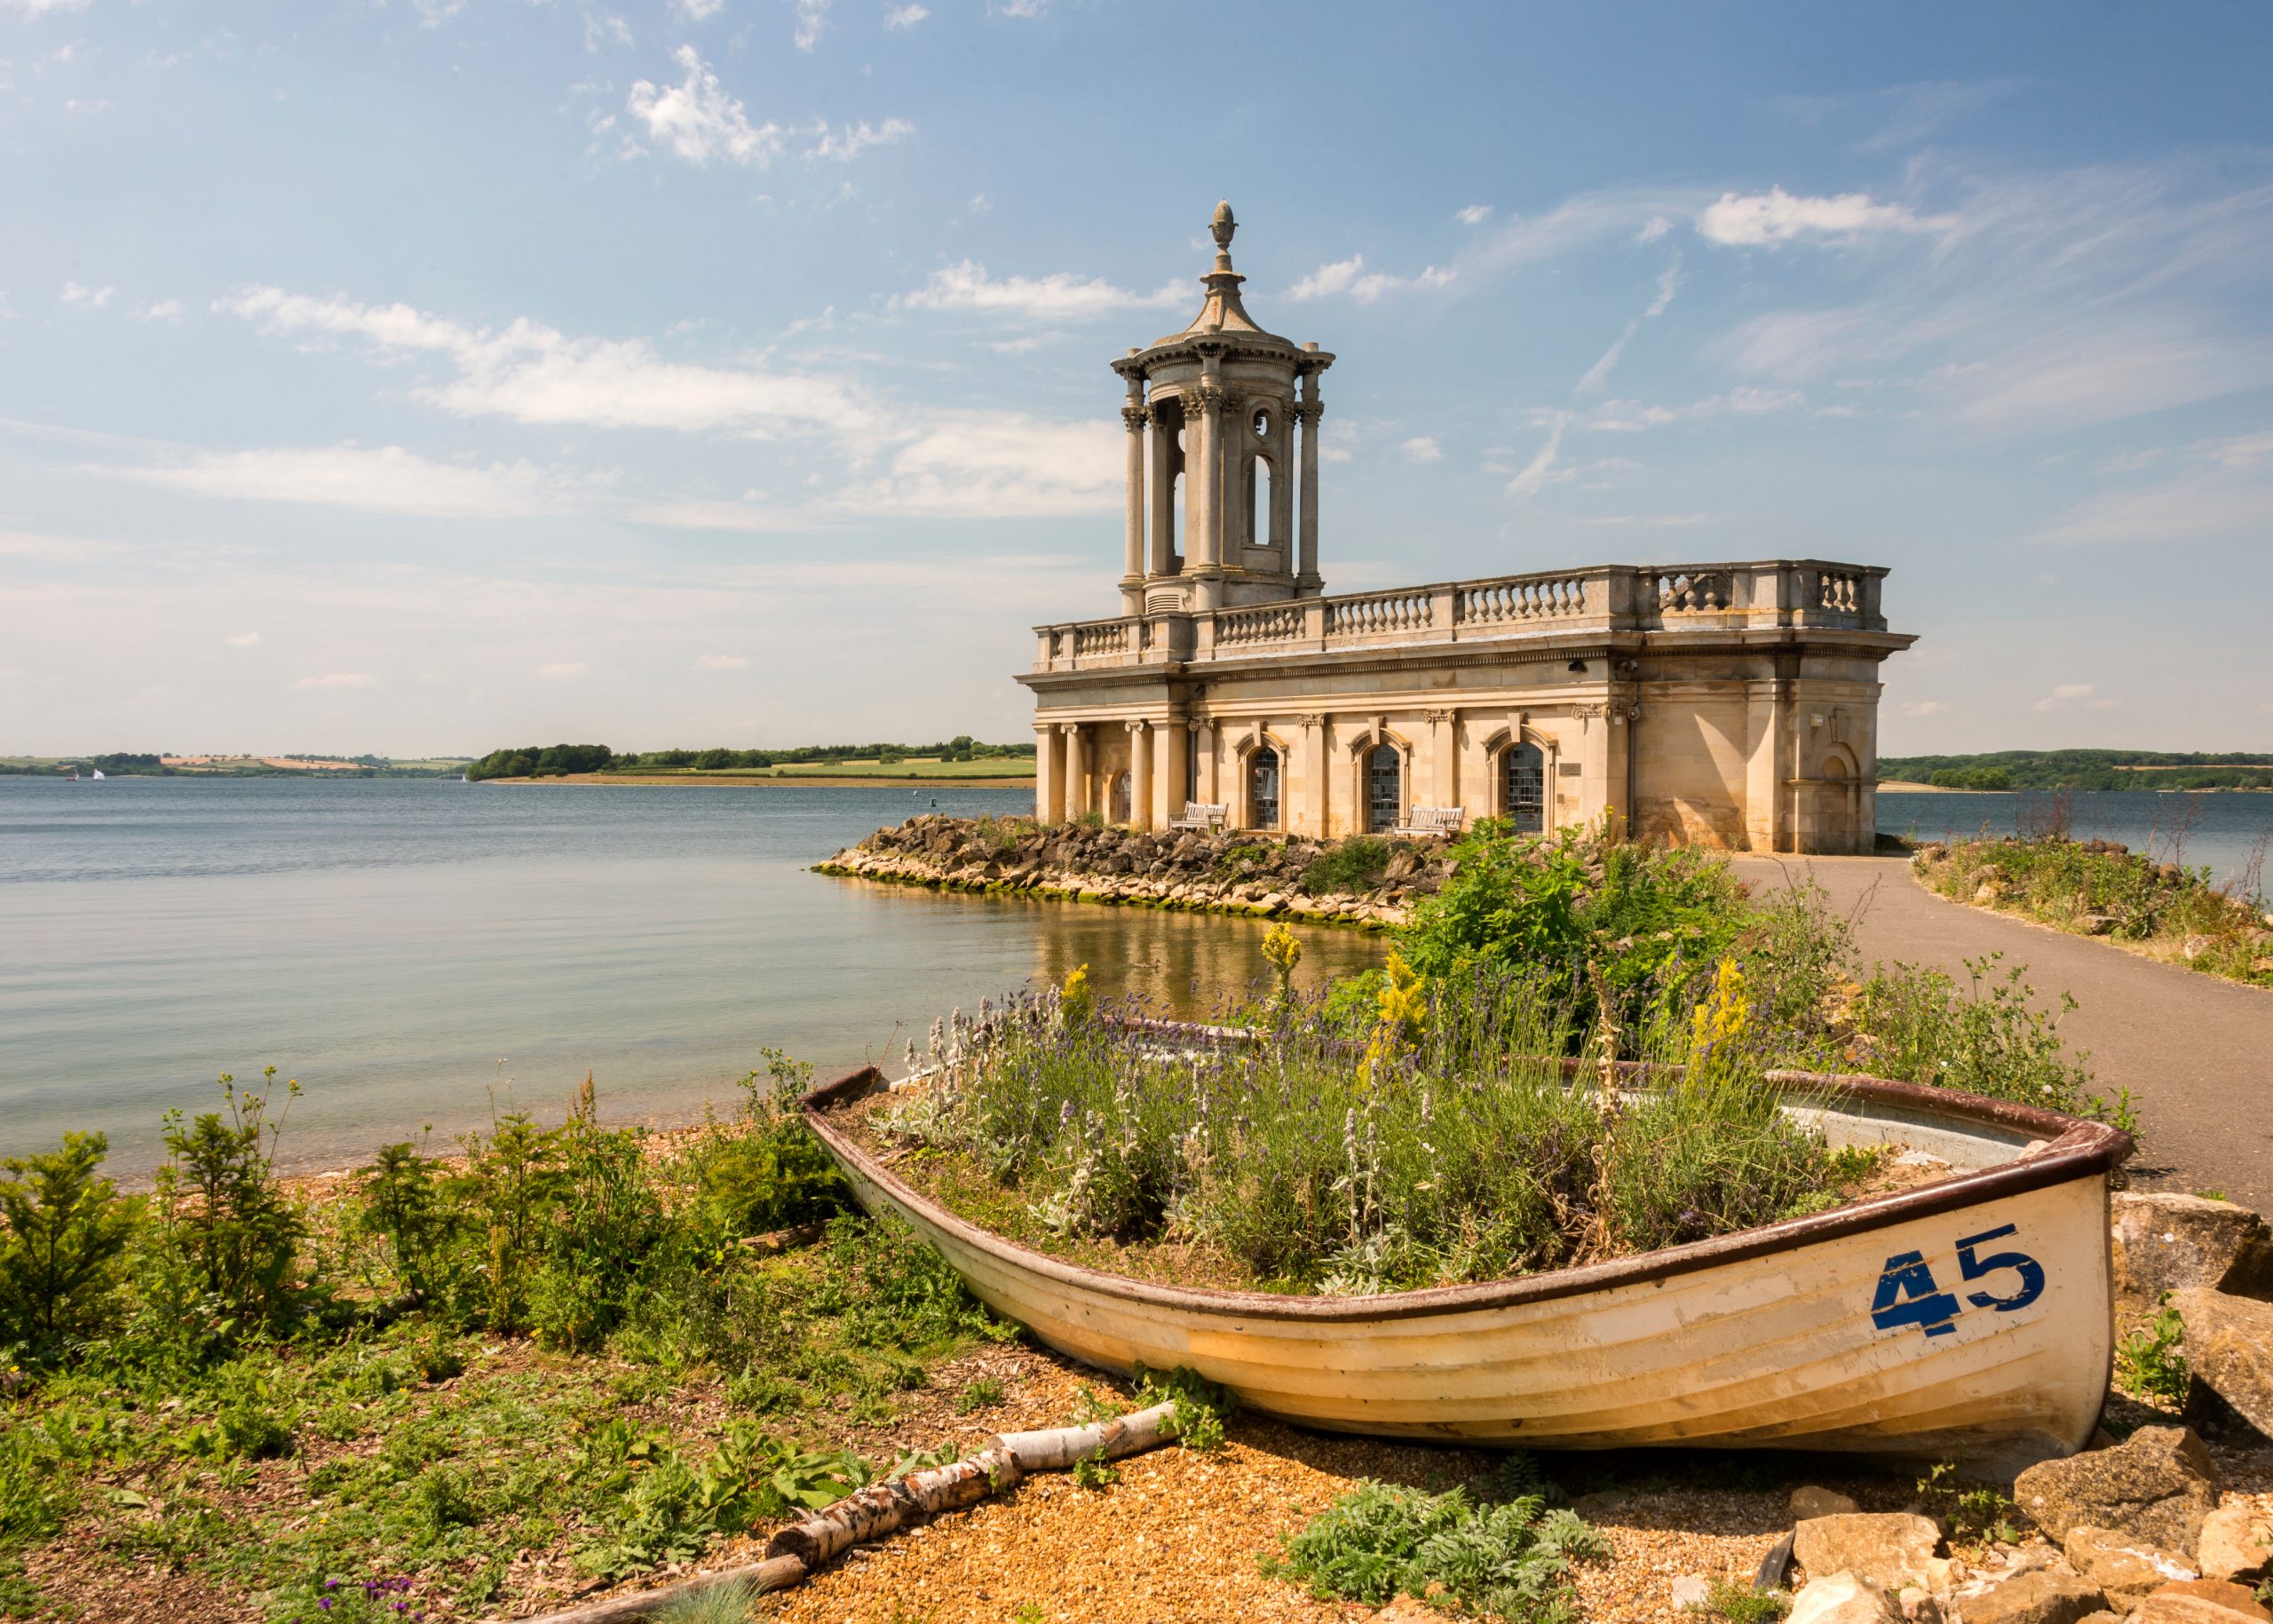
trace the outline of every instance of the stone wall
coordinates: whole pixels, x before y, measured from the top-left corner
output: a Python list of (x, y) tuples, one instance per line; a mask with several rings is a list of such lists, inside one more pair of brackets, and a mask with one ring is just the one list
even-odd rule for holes
[(1021, 820), (977, 820), (930, 813), (882, 830), (814, 867), (827, 874), (971, 891), (1026, 894), (1084, 901), (1244, 914), (1381, 928), (1402, 923), (1412, 899), (1435, 891), (1450, 869), (1444, 841), (1387, 840), (1389, 860), (1379, 879), (1361, 891), (1313, 892), (1303, 883), (1306, 869), (1339, 843), (1247, 834), (1173, 831), (1153, 834), (1075, 824), (1037, 827)]

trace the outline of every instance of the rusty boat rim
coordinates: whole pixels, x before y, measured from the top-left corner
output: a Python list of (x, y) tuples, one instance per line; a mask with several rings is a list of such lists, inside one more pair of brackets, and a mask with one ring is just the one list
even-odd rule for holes
[(1530, 1275), (1358, 1297), (1328, 1297), (1172, 1286), (1083, 1267), (1026, 1248), (962, 1217), (901, 1182), (828, 1120), (828, 1113), (866, 1097), (885, 1079), (873, 1064), (854, 1070), (804, 1097), (800, 1114), (839, 1162), (931, 1225), (1034, 1275), (1142, 1307), (1255, 1319), (1323, 1323), (1372, 1322), (1509, 1308), (1598, 1293), (1752, 1259), (1770, 1256), (2113, 1171), (2134, 1148), (2130, 1136), (2111, 1126), (2011, 1101), (1864, 1075), (1778, 1071), (1766, 1079), (1818, 1101), (1880, 1105), (1968, 1125), (2024, 1132), (2043, 1147), (1992, 1166), (1840, 1208), (1635, 1256)]

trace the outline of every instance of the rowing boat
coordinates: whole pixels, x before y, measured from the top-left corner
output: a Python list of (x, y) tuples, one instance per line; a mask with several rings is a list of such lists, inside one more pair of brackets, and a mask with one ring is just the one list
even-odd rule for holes
[(958, 1216), (899, 1180), (833, 1118), (887, 1083), (867, 1066), (808, 1095), (803, 1112), (867, 1212), (909, 1223), (990, 1307), (1071, 1358), (1113, 1372), (1185, 1367), (1232, 1390), (1248, 1408), (1310, 1426), (1352, 1433), (1485, 1445), (1594, 1449), (1644, 1446), (1809, 1448), (1936, 1460), (1959, 1456), (1976, 1471), (2006, 1472), (2080, 1448), (2095, 1431), (2107, 1392), (2111, 1353), (2109, 1188), (2132, 1142), (2115, 1128), (2005, 1101), (1865, 1077), (1776, 1072), (1787, 1110), (1834, 1145), (1896, 1145), (1947, 1176), (1842, 1208), (1669, 1248), (1551, 1272), (1369, 1296), (1323, 1297), (1184, 1287), (1097, 1271), (1014, 1244)]

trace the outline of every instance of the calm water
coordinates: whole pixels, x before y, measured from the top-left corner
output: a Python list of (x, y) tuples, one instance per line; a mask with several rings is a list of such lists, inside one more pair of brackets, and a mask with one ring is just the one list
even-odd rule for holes
[[(944, 788), (913, 797), (906, 788), (471, 786), (425, 780), (111, 780), (99, 783), (0, 777), (0, 1154), (48, 1146), (68, 1127), (109, 1133), (115, 1171), (151, 1166), (162, 1111), (210, 1109), (218, 1072), (253, 1077), (266, 1062), (304, 1083), (285, 1140), (288, 1161), (330, 1163), (432, 1124), (445, 1134), (488, 1121), (493, 1093), (553, 1116), (589, 1069), (607, 1117), (668, 1120), (738, 1097), (732, 1083), (772, 1044), (830, 1069), (892, 1054), (941, 1012), (1088, 963), (1100, 990), (1134, 992), (1178, 1011), (1199, 1014), (1262, 971), (1259, 924), (1218, 918), (939, 894), (813, 875), (805, 866), (918, 809), (970, 814), (1024, 810), (1031, 792)], [(1381, 946), (1356, 931), (1306, 931), (1305, 976), (1378, 963)]]
[[(2074, 837), (2119, 840), (2137, 852), (2151, 851), (2158, 859), (2211, 868), (2214, 883), (2240, 878), (2273, 827), (2273, 794), (2256, 792), (2165, 794), (2150, 791), (2078, 792), (2067, 796)], [(2035, 830), (2052, 809), (2052, 797), (2039, 791), (2003, 794), (1888, 793), (1882, 789), (1877, 798), (1878, 828), (1921, 839), (1973, 836), (1985, 829), (1992, 836)]]

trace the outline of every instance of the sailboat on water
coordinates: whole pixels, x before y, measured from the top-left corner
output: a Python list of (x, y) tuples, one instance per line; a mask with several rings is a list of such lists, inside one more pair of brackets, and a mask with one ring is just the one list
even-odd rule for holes
[(104, 772), (99, 769), (91, 769), (91, 774), (93, 780), (102, 780), (105, 777)]

